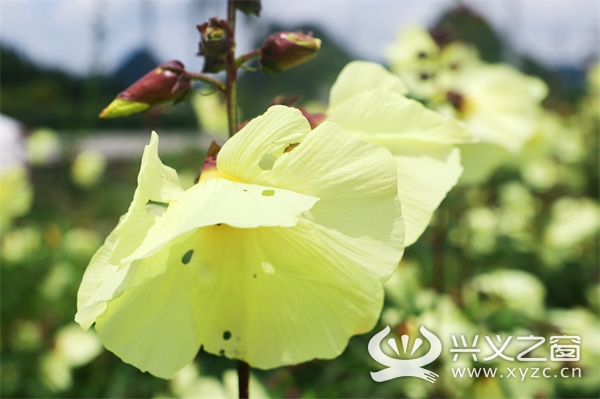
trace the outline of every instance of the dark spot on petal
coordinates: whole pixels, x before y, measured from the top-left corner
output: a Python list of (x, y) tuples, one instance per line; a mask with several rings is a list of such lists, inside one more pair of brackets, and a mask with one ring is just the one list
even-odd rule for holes
[(431, 78), (432, 76), (432, 75), (426, 72), (422, 72), (421, 74), (420, 72), (419, 78), (422, 80), (427, 80)]
[(229, 340), (231, 337), (231, 332), (229, 331), (225, 331), (223, 334), (223, 339), (225, 340)]
[(222, 348), (219, 352), (219, 355), (222, 356), (225, 354), (225, 350), (223, 349)]
[(248, 190), (247, 189), (243, 189), (244, 192), (248, 192)]
[(418, 58), (420, 59), (424, 59), (428, 57), (428, 54), (425, 52), (422, 51), (418, 53)]
[(182, 258), (182, 263), (184, 264), (188, 264), (190, 261), (192, 257), (194, 251), (192, 250), (190, 250), (186, 252)]
[(256, 278), (258, 276), (255, 274), (253, 274), (253, 278)]
[(217, 224), (214, 225), (216, 226), (221, 226), (222, 224), (221, 223), (217, 223)]
[(446, 94), (446, 98), (449, 103), (459, 112), (463, 110), (463, 108), (465, 100), (464, 96), (459, 93), (452, 91), (448, 91)]

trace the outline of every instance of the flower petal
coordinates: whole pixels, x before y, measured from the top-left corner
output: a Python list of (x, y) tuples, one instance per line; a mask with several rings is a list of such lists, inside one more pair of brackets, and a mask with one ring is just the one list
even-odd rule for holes
[(399, 94), (406, 94), (408, 90), (400, 78), (391, 73), (379, 64), (370, 62), (360, 61), (354, 61), (345, 66), (338, 76), (330, 92), (329, 106), (330, 110), (335, 108), (342, 103), (357, 94), (361, 94), (368, 91), (376, 89), (382, 89)]
[(91, 260), (85, 272), (80, 286), (78, 291), (77, 304), (78, 311), (74, 319), (78, 323), (86, 330), (94, 323), (96, 316), (104, 311), (106, 307), (105, 302), (99, 302), (94, 297), (101, 296), (99, 297), (107, 296), (111, 297), (124, 278), (124, 273), (117, 277), (118, 267), (109, 264), (108, 260), (116, 242), (116, 235), (113, 231), (107, 238), (104, 244), (96, 253)]
[(447, 119), (436, 112), (429, 110), (420, 103), (395, 93), (384, 90), (374, 90), (354, 97), (332, 109), (328, 113), (327, 120), (337, 123), (345, 130), (364, 139), (384, 146), (394, 153), (397, 148), (401, 149), (402, 145), (397, 138), (409, 138), (427, 142), (454, 144), (473, 141), (473, 137), (463, 124), (453, 119)]
[(426, 155), (414, 156), (395, 156), (397, 166), (399, 187), (398, 192), (402, 206), (406, 232), (405, 239), (405, 246), (413, 244), (425, 230), (429, 223), (433, 214), (450, 189), (455, 186), (463, 170), (460, 163), (460, 150), (456, 148), (449, 150), (447, 157), (442, 159)]
[(187, 190), (177, 201), (171, 205), (149, 230), (144, 241), (140, 245), (124, 262), (131, 262), (136, 259), (144, 258), (157, 252), (173, 239), (196, 228), (223, 224), (238, 228), (255, 228), (261, 226), (273, 226), (290, 227), (296, 225), (301, 214), (311, 208), (319, 199), (315, 197), (301, 194), (291, 191), (274, 187), (268, 187), (236, 182), (224, 178), (218, 177), (203, 181)]
[(382, 145), (392, 152), (397, 165), (397, 185), (406, 229), (405, 246), (414, 243), (427, 227), (432, 215), (448, 192), (456, 183), (462, 171), (459, 153), (452, 144), (473, 141), (472, 137), (462, 124), (451, 119), (446, 119), (437, 113), (429, 110), (419, 103), (394, 93), (378, 90), (373, 90), (345, 101), (328, 114), (328, 119), (340, 124), (344, 129), (366, 141)]
[[(135, 366), (141, 370), (163, 378), (172, 378), (176, 372), (192, 361), (200, 348), (200, 344), (192, 315), (189, 285), (190, 280), (194, 278), (194, 271), (181, 265), (176, 265), (170, 258), (166, 272), (137, 287), (128, 289), (118, 297), (108, 302), (106, 312), (98, 316), (95, 328), (104, 346), (119, 356), (122, 360)], [(142, 261), (141, 269), (157, 261), (151, 257)], [(162, 258), (165, 254), (158, 254)]]
[(237, 229), (227, 226), (214, 226), (200, 229), (186, 242), (170, 250), (178, 260), (193, 251), (186, 267), (195, 272), (189, 279), (196, 323), (201, 343), (207, 352), (245, 360), (255, 367), (266, 369), (288, 364), (294, 364), (316, 358), (333, 358), (341, 353), (352, 335), (369, 331), (377, 321), (383, 299), (382, 283), (391, 275), (397, 266), (398, 252), (385, 249), (381, 243), (373, 239), (348, 237), (304, 219), (293, 228), (263, 227), (256, 229)]
[(268, 185), (268, 177), (275, 160), (282, 156), (290, 145), (300, 143), (311, 130), (308, 122), (298, 109), (277, 105), (269, 108), (266, 113), (252, 120), (235, 135), (226, 142), (220, 151), (217, 160), (217, 167), (219, 171), (235, 180), (247, 183)]
[(130, 254), (141, 244), (151, 226), (153, 226), (158, 217), (146, 207), (153, 202), (167, 205), (178, 198), (183, 192), (175, 170), (163, 164), (158, 156), (158, 146), (159, 142), (158, 135), (153, 131), (150, 143), (145, 147), (138, 179), (138, 186), (134, 194), (133, 200), (127, 212), (114, 230), (117, 237), (110, 259), (111, 263), (116, 264)]

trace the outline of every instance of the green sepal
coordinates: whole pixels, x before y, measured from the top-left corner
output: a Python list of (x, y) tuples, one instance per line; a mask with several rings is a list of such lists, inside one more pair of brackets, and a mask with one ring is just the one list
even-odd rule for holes
[(114, 118), (125, 117), (135, 113), (143, 112), (150, 108), (150, 104), (122, 99), (116, 98), (105, 108), (102, 111), (99, 115), (99, 118), (107, 119)]

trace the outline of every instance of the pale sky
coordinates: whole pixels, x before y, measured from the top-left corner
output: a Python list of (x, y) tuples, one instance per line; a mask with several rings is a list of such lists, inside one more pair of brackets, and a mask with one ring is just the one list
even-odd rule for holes
[[(92, 68), (95, 60), (101, 60), (102, 70), (110, 72), (131, 52), (144, 43), (150, 43), (160, 62), (172, 59), (180, 59), (189, 70), (199, 70), (203, 62), (194, 55), (197, 50), (198, 34), (195, 26), (216, 15), (224, 18), (225, 0), (194, 1), (188, 0), (139, 1), (123, 0), (96, 1), (88, 0), (0, 0), (0, 40), (38, 62), (80, 74), (88, 73)], [(263, 12), (260, 18), (293, 27), (302, 23), (320, 24), (339, 42), (347, 47), (356, 58), (385, 62), (385, 50), (403, 27), (416, 24), (428, 25), (455, 2), (449, 0), (400, 1), (396, 0), (369, 1), (299, 0), (263, 0)], [(528, 54), (543, 62), (551, 64), (580, 64), (600, 48), (600, 0), (579, 1), (463, 1), (489, 20), (498, 31), (505, 36), (518, 54)], [(252, 19), (240, 18), (239, 51), (249, 50), (247, 34), (253, 28)], [(105, 24), (105, 41), (100, 47), (94, 44), (94, 26), (102, 19)], [(148, 25), (142, 28), (142, 16), (146, 12)]]

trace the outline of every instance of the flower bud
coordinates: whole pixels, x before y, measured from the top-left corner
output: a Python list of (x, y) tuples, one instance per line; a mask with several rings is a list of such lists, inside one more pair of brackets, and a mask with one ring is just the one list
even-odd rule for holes
[(191, 90), (191, 81), (187, 76), (184, 66), (181, 62), (173, 60), (162, 64), (144, 76), (117, 96), (113, 102), (100, 113), (99, 118), (112, 118), (128, 116), (135, 113), (144, 111), (154, 106), (171, 101), (178, 102), (182, 100)]
[(217, 169), (217, 157), (222, 147), (213, 140), (210, 146), (207, 150), (207, 154), (202, 166), (194, 180), (194, 183), (197, 184), (198, 182), (211, 177), (216, 173), (218, 173)]
[(197, 25), (200, 35), (199, 53), (197, 54), (205, 57), (205, 64), (202, 72), (214, 73), (225, 69), (226, 65), (225, 60), (226, 55), (230, 52), (233, 46), (233, 33), (229, 25), (226, 21), (216, 18), (211, 18), (209, 21), (201, 25)]
[(306, 108), (300, 107), (293, 105), (302, 98), (298, 96), (286, 98), (282, 95), (278, 95), (271, 101), (270, 106), (277, 105), (283, 105), (299, 109), (302, 114), (308, 121), (310, 125), (311, 129), (314, 129), (322, 123), (326, 119), (326, 115), (323, 113), (319, 113), (309, 112)]
[(308, 111), (304, 108), (298, 108), (301, 112), (303, 116), (307, 119), (310, 125), (311, 129), (314, 129), (326, 120), (326, 115), (323, 113), (313, 113)]
[(261, 56), (259, 61), (261, 69), (267, 73), (278, 73), (307, 61), (314, 57), (320, 48), (321, 44), (321, 40), (312, 36), (312, 34), (304, 34), (300, 32), (279, 32), (270, 35), (265, 40), (261, 49)]

